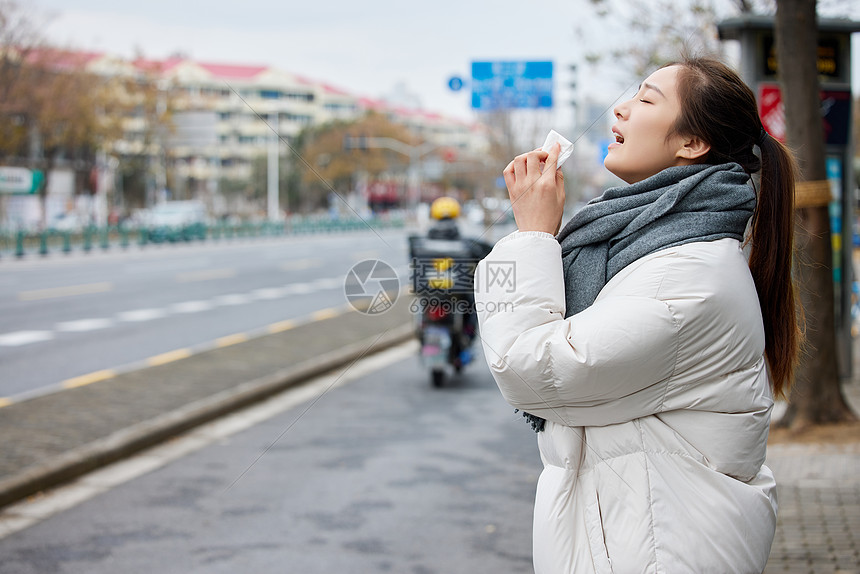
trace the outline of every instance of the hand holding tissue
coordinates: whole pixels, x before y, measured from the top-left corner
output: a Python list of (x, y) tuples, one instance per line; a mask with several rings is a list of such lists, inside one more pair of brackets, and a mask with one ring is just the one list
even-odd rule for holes
[[(555, 235), (560, 228), (565, 202), (564, 177), (563, 172), (557, 168), (571, 155), (573, 144), (553, 130), (548, 136), (543, 148), (519, 155), (507, 166), (503, 172), (517, 226), (519, 231), (537, 231)], [(561, 144), (557, 156), (554, 147), (556, 143)]]
[(557, 162), (556, 169), (560, 169), (565, 161), (569, 158), (573, 151), (573, 144), (563, 136), (554, 130), (551, 130), (547, 136), (545, 141), (540, 149), (548, 153), (554, 143), (559, 143), (561, 147), (559, 157)]

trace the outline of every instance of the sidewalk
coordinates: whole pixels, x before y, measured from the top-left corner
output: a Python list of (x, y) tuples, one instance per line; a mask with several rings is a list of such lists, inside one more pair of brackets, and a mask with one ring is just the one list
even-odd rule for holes
[[(844, 574), (860, 574), (860, 436), (853, 436), (837, 443), (781, 443), (769, 445), (766, 464), (773, 470), (778, 486), (779, 511), (776, 535), (765, 574), (819, 574), (823, 573)], [(860, 413), (860, 373), (857, 366), (860, 347), (855, 339), (854, 348), (855, 369), (853, 380), (843, 386), (845, 396), (855, 413)]]
[(200, 353), (158, 366), (122, 373), (109, 379), (0, 407), (0, 507), (51, 487), (155, 444), (192, 427), (283, 390), (314, 375), (340, 367), (344, 369), (361, 357), (412, 337), (412, 323), (408, 297), (400, 296), (393, 308), (383, 314), (367, 315), (353, 310), (327, 319), (297, 325), (280, 332)]

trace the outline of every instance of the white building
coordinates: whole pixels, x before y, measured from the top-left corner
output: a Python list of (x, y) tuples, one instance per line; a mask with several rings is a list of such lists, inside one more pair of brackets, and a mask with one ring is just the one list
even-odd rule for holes
[[(275, 132), (290, 145), (303, 128), (336, 120), (350, 120), (369, 110), (386, 114), (391, 121), (403, 124), (423, 138), (439, 146), (459, 150), (465, 155), (481, 154), (487, 150), (486, 132), (482, 126), (424, 111), (394, 107), (386, 103), (357, 96), (326, 83), (310, 80), (269, 66), (209, 63), (182, 58), (128, 62), (105, 56), (90, 62), (88, 69), (101, 74), (147, 74), (156, 76), (164, 90), (169, 90), (174, 113), (172, 118), (173, 130), (164, 136), (161, 144), (168, 151), (177, 176), (205, 181), (216, 181), (222, 178), (241, 179), (250, 177), (253, 158), (266, 154)], [(145, 119), (138, 117), (128, 119), (125, 141), (117, 143), (117, 151), (143, 151)], [(280, 155), (288, 153), (285, 145), (281, 144)]]
[[(140, 104), (123, 122), (123, 138), (116, 141), (93, 169), (98, 181), (108, 182), (88, 194), (75, 195), (73, 172), (52, 174), (45, 205), (47, 222), (69, 210), (85, 214), (87, 220), (103, 225), (107, 219), (107, 206), (116, 204), (109, 199), (116, 176), (117, 160), (111, 156), (141, 155), (150, 159), (152, 194), (147, 196), (147, 205), (165, 198), (168, 170), (179, 182), (193, 182), (194, 188), (186, 187), (185, 196), (200, 196), (219, 212), (224, 210), (218, 187), (222, 180), (245, 181), (252, 176), (254, 159), (267, 155), (277, 132), (281, 142), (278, 147), (280, 157), (287, 156), (296, 137), (304, 128), (336, 120), (351, 120), (370, 110), (384, 114), (393, 122), (403, 124), (427, 142), (447, 150), (448, 160), (480, 157), (489, 147), (486, 126), (403, 106), (406, 101), (388, 103), (355, 95), (324, 82), (312, 80), (266, 65), (212, 63), (177, 57), (160, 60), (129, 60), (99, 52), (73, 52), (65, 58), (99, 76), (124, 78), (157, 86), (157, 104), (164, 112), (169, 99), (171, 111), (170, 129), (155, 128)], [(36, 225), (40, 211), (37, 196), (7, 198), (4, 207), (6, 224)]]

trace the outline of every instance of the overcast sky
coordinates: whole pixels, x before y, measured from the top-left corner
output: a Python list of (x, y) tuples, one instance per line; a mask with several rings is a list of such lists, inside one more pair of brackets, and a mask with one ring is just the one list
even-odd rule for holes
[[(424, 108), (468, 119), (472, 117), (468, 91), (452, 92), (446, 84), (453, 75), (468, 79), (473, 60), (554, 60), (557, 102), (565, 105), (570, 98), (565, 89), (570, 80), (569, 64), (582, 64), (584, 51), (600, 45), (610, 49), (624, 30), (610, 29), (612, 22), (586, 19), (588, 0), (545, 0), (539, 4), (517, 0), (439, 0), (417, 3), (388, 0), (300, 0), (37, 0), (27, 3), (37, 18), (48, 23), (43, 32), (51, 42), (132, 57), (138, 50), (148, 57), (161, 58), (179, 52), (201, 61), (268, 65), (335, 85), (360, 96), (379, 97), (391, 93), (399, 83), (420, 97)], [(579, 77), (579, 84), (584, 90), (609, 92), (602, 98), (610, 102), (624, 90), (618, 82), (598, 82), (592, 77)], [(855, 48), (855, 71), (860, 62)], [(611, 69), (600, 72), (609, 78)]]
[(451, 76), (469, 77), (472, 59), (553, 59), (559, 66), (578, 57), (573, 31), (579, 1), (550, 1), (542, 11), (527, 7), (527, 3), (502, 0), (437, 0), (420, 3), (384, 0), (342, 1), (198, 0), (36, 0), (45, 13), (53, 14), (46, 32), (52, 40), (128, 55), (139, 49), (149, 57), (162, 57), (178, 51), (200, 60), (272, 65), (287, 71), (339, 86), (351, 92), (374, 97), (391, 92), (398, 83), (404, 83), (430, 109), (470, 117), (467, 92), (452, 93), (446, 84)]

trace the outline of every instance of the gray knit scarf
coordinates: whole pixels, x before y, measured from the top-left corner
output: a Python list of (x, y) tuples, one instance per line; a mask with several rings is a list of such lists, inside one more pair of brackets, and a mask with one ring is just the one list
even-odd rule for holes
[[(590, 306), (606, 283), (626, 266), (644, 256), (662, 249), (687, 243), (732, 238), (742, 241), (747, 223), (753, 213), (756, 204), (755, 191), (749, 183), (750, 176), (736, 163), (718, 165), (693, 165), (668, 168), (649, 178), (631, 185), (611, 188), (577, 212), (558, 234), (557, 239), (561, 245), (566, 297), (566, 318)], [(543, 430), (544, 419), (523, 413), (536, 432)]]

